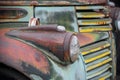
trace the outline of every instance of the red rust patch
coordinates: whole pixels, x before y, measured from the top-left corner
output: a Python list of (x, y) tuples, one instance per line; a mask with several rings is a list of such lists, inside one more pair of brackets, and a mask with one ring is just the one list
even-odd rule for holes
[(43, 54), (42, 52), (36, 49), (31, 46), (28, 45), (24, 43), (11, 38), (5, 36), (5, 33), (11, 29), (9, 28), (2, 28), (4, 29), (0, 29), (0, 61), (4, 62), (5, 63), (9, 63), (11, 65), (18, 67), (20, 70), (21, 66), (21, 62), (24, 62), (30, 64), (28, 65), (32, 65), (37, 69), (41, 71), (41, 72), (45, 74), (49, 74), (49, 63), (47, 59)]

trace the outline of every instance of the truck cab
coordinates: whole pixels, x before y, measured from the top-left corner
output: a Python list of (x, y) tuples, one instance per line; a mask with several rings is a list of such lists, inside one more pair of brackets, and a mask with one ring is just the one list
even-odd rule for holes
[[(115, 43), (114, 36), (112, 32), (112, 28), (113, 28), (111, 24), (112, 20), (109, 15), (109, 9), (107, 5), (107, 0), (74, 0), (76, 1), (68, 0), (60, 1), (46, 0), (48, 1), (40, 0), (35, 1), (29, 0), (31, 1), (0, 1), (0, 58), (0, 62), (2, 66), (0, 72), (1, 70), (2, 75), (6, 75), (7, 77), (11, 77), (16, 79), (25, 80), (15, 76), (20, 76), (20, 75), (24, 76), (29, 79), (34, 80), (115, 80), (116, 74), (116, 60), (115, 62), (116, 56)], [(3, 71), (7, 69), (7, 72)], [(14, 69), (15, 70), (11, 70), (11, 68)], [(4, 80), (5, 77), (2, 77)], [(10, 74), (6, 73), (9, 72)]]

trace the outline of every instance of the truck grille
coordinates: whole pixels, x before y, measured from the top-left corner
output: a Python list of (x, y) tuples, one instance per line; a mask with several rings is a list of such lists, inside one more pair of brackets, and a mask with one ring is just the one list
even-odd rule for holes
[[(111, 56), (112, 52), (110, 48), (111, 46), (110, 37), (107, 38), (99, 41), (97, 41), (81, 47), (81, 52), (84, 58), (84, 61), (86, 69), (87, 75), (86, 73), (87, 77), (87, 80), (104, 80), (108, 79), (108, 80), (112, 79), (112, 58)], [(106, 7), (102, 6), (90, 5), (92, 6), (77, 6), (75, 7), (76, 11), (76, 15), (78, 20), (79, 30), (81, 32), (88, 32), (86, 33), (93, 32), (107, 32), (109, 35), (108, 31), (112, 30), (112, 28), (110, 24), (111, 23), (111, 19), (109, 18), (108, 9), (107, 11)]]
[(98, 31), (96, 32), (101, 31), (108, 31), (112, 30), (112, 27), (110, 27), (111, 25), (110, 26), (111, 20), (111, 18), (109, 18), (109, 14), (107, 10), (104, 6), (76, 6), (76, 13), (77, 11), (76, 15), (78, 19), (79, 31), (82, 32), (93, 32)]
[(106, 78), (104, 79), (111, 78), (112, 72), (111, 73), (112, 65), (111, 66), (112, 62), (111, 53), (112, 53), (110, 49), (109, 49), (111, 45), (109, 42), (105, 41), (101, 41), (97, 43), (94, 43), (85, 47), (83, 47), (81, 48), (82, 54), (84, 58), (84, 61), (86, 65), (87, 77), (88, 80), (90, 79), (91, 80), (99, 80), (101, 78)]

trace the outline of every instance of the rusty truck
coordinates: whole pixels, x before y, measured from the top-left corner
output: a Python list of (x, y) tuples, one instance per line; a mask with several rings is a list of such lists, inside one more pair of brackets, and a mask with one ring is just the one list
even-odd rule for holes
[(107, 5), (108, 0), (61, 0), (63, 1), (55, 0), (26, 0), (22, 1), (8, 0), (0, 1), (0, 74), (1, 74), (0, 78), (3, 80), (115, 80), (116, 74), (116, 54), (115, 39), (112, 30), (113, 28), (111, 24), (112, 20), (109, 14), (109, 9)]

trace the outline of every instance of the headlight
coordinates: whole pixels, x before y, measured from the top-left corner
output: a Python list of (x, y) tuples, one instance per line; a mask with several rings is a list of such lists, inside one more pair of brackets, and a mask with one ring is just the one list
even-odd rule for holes
[(79, 50), (80, 46), (78, 40), (79, 39), (75, 36), (72, 36), (72, 38), (70, 44), (70, 57), (72, 62), (73, 62), (78, 59), (78, 55), (80, 51)]

